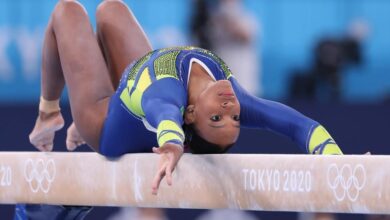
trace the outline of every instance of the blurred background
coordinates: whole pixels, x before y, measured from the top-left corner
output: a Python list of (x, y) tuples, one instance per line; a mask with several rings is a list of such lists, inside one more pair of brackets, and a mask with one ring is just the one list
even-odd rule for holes
[[(306, 115), (320, 122), (327, 128), (346, 154), (362, 154), (369, 151), (373, 154), (390, 154), (386, 136), (390, 130), (390, 27), (390, 1), (386, 0), (207, 0), (135, 0), (126, 2), (138, 19), (149, 37), (154, 48), (184, 45), (197, 45), (212, 50), (225, 60), (243, 86), (256, 96), (281, 102), (291, 106)], [(36, 151), (28, 142), (28, 135), (34, 124), (37, 115), (40, 92), (40, 57), (45, 27), (56, 0), (0, 0), (0, 151)], [(385, 219), (385, 216), (373, 216), (342, 214), (323, 216), (303, 215), (298, 213), (252, 212), (228, 214), (229, 218), (208, 213), (204, 210), (181, 210), (171, 209), (165, 211), (166, 219), (305, 219)], [(231, 153), (301, 153), (298, 147), (285, 138), (265, 131), (243, 130), (237, 145)], [(93, 210), (87, 219), (125, 219), (119, 216), (136, 211), (100, 207)], [(95, 21), (95, 10), (100, 0), (82, 0), (94, 25)], [(55, 137), (55, 151), (65, 151), (65, 128)], [(14, 206), (0, 206), (0, 219), (12, 219)], [(71, 118), (65, 92), (61, 108), (69, 126)], [(88, 147), (83, 146), (78, 151), (89, 151)]]

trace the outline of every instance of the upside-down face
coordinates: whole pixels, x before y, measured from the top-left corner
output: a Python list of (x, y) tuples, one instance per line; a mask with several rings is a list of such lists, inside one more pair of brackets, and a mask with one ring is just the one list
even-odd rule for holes
[(231, 84), (229, 80), (220, 80), (213, 83), (204, 90), (200, 95), (193, 106), (189, 106), (191, 112), (186, 119), (187, 124), (193, 123), (193, 124), (199, 132), (199, 135), (208, 141), (223, 147), (235, 143), (239, 135), (240, 127), (240, 105), (237, 99)]

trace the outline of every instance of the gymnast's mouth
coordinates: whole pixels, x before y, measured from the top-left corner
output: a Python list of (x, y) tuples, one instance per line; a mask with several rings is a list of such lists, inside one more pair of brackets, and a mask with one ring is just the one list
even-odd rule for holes
[(218, 94), (219, 96), (232, 97), (236, 95), (232, 92), (222, 92)]
[(236, 97), (235, 96), (234, 92), (230, 92), (230, 91), (228, 92), (222, 92), (218, 93), (218, 96), (223, 99), (226, 100), (232, 100)]

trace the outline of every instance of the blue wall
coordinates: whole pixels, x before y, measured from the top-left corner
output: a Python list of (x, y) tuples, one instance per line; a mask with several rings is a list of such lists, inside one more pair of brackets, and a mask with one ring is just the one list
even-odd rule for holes
[(355, 19), (359, 18), (365, 20), (369, 26), (370, 30), (369, 34), (363, 45), (365, 62), (362, 67), (348, 70), (344, 82), (346, 98), (351, 100), (364, 99), (372, 100), (381, 99), (383, 93), (390, 91), (390, 40), (390, 29), (386, 26), (390, 21), (390, 1), (382, 0), (358, 0), (354, 1), (344, 0), (292, 0), (278, 0), (274, 1), (246, 1), (249, 7), (256, 14), (263, 25), (262, 51), (264, 60), (264, 79), (263, 83), (266, 97), (279, 98), (286, 95), (286, 83), (290, 69), (296, 67), (307, 67), (311, 61), (312, 51), (317, 40), (323, 36), (338, 36), (345, 32), (348, 25)]
[[(344, 33), (349, 23), (356, 18), (364, 19), (370, 27), (370, 33), (363, 45), (365, 62), (361, 67), (347, 69), (343, 83), (345, 99), (353, 101), (377, 101), (382, 99), (384, 95), (390, 92), (390, 30), (387, 26), (390, 21), (390, 1), (384, 0), (290, 0), (244, 0), (247, 9), (253, 13), (261, 24), (258, 47), (262, 54), (262, 84), (264, 88), (264, 96), (273, 99), (282, 99), (288, 94), (287, 88), (290, 70), (297, 67), (305, 68), (310, 66), (312, 51), (315, 44), (319, 37), (326, 35), (338, 36)], [(44, 29), (52, 9), (57, 1), (51, 0), (42, 1), (18, 0), (0, 0), (0, 101), (37, 101), (39, 94), (40, 51)], [(146, 0), (142, 1), (127, 1), (152, 41), (154, 47), (188, 44), (188, 19), (191, 14), (191, 0)], [(95, 0), (82, 0), (94, 22), (94, 11), (99, 1)]]

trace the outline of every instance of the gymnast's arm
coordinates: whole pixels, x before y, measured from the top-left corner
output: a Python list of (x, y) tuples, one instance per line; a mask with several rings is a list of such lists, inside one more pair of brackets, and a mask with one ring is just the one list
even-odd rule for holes
[(184, 133), (182, 129), (183, 120), (183, 116), (182, 112), (186, 104), (186, 93), (183, 87), (179, 81), (173, 78), (167, 78), (165, 79), (161, 79), (156, 82), (145, 91), (143, 96), (142, 107), (147, 121), (153, 128), (157, 129), (157, 140), (160, 147), (168, 142), (177, 144), (183, 146), (184, 140)]
[(241, 106), (241, 111), (240, 116), (241, 126), (251, 128), (260, 128), (268, 130), (287, 136), (300, 146), (303, 151), (310, 154), (342, 154), (342, 152), (336, 143), (323, 126), (322, 126), (317, 122), (305, 116), (293, 109), (280, 103), (263, 99), (250, 95), (242, 88), (234, 77), (229, 77)]
[(184, 89), (178, 80), (169, 78), (167, 79), (162, 79), (154, 83), (150, 88), (145, 91), (142, 103), (142, 107), (144, 111), (146, 121), (154, 128), (156, 128), (158, 147), (153, 147), (153, 152), (160, 155), (158, 170), (154, 178), (152, 185), (152, 193), (157, 194), (160, 182), (165, 175), (168, 185), (172, 185), (172, 173), (183, 153), (184, 133), (181, 126), (183, 122), (183, 119), (181, 109), (185, 104), (186, 97)]

